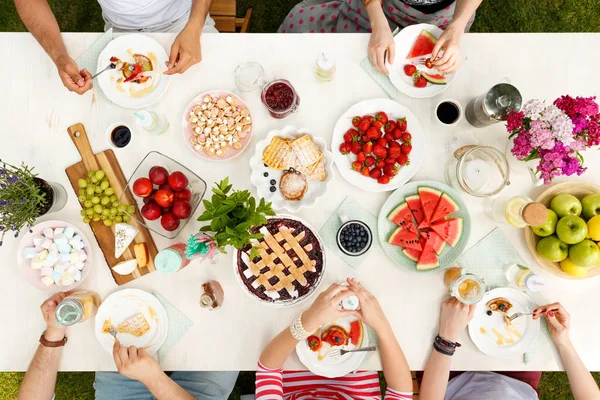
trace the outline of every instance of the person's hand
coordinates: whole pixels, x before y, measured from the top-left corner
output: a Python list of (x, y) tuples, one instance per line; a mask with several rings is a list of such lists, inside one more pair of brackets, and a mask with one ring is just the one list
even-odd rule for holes
[[(457, 70), (460, 65), (460, 43), (464, 28), (451, 24), (450, 24), (438, 40), (433, 49), (431, 58), (433, 62), (434, 67), (441, 72), (446, 73), (451, 73)], [(443, 49), (443, 54), (440, 53)]]
[(309, 309), (303, 312), (302, 321), (302, 325), (307, 332), (312, 332), (322, 325), (337, 318), (349, 315), (357, 315), (356, 311), (340, 310), (338, 308), (339, 303), (345, 298), (355, 294), (349, 287), (334, 283), (326, 290), (319, 295)]
[(56, 308), (61, 301), (67, 296), (67, 293), (62, 293), (62, 292), (53, 295), (44, 302), (40, 307), (42, 315), (47, 326), (44, 336), (48, 341), (60, 341), (65, 337), (66, 327), (58, 324), (55, 315)]
[(81, 95), (93, 88), (92, 80), (92, 76), (87, 69), (78, 70), (79, 68), (75, 61), (67, 55), (58, 58), (56, 64), (61, 81), (62, 80), (63, 84), (68, 90)]
[(475, 310), (475, 305), (467, 305), (460, 302), (456, 298), (452, 297), (442, 303), (440, 317), (439, 336), (449, 341), (456, 342), (457, 339), (460, 333), (468, 324), (472, 320)]
[(389, 25), (386, 23), (373, 28), (368, 45), (368, 50), (369, 58), (373, 66), (378, 70), (389, 76), (389, 72), (386, 66), (386, 50), (387, 52), (387, 58), (389, 63), (393, 65), (395, 53), (395, 45), (394, 38)]
[(389, 326), (389, 323), (377, 299), (369, 292), (357, 281), (353, 278), (348, 278), (347, 280), (350, 288), (356, 295), (358, 297), (360, 306), (359, 317), (363, 322), (377, 332)]
[(154, 358), (147, 354), (143, 348), (138, 348), (134, 346), (123, 347), (117, 339), (113, 346), (113, 357), (118, 370), (120, 374), (131, 379), (137, 380), (146, 385), (164, 374), (159, 364)]
[(202, 61), (200, 40), (201, 28), (194, 24), (188, 23), (178, 35), (172, 45), (169, 60), (166, 64), (168, 70), (163, 73), (169, 75), (185, 72), (191, 66)]
[(557, 345), (566, 344), (570, 341), (569, 333), (570, 325), (570, 315), (560, 303), (555, 303), (547, 305), (541, 306), (535, 309), (532, 316), (534, 320), (544, 316), (548, 323), (548, 328), (552, 338)]

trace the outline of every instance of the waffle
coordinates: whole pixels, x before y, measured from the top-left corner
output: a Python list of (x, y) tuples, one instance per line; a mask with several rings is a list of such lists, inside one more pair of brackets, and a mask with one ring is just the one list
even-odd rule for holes
[(110, 330), (113, 329), (113, 325), (110, 318), (109, 319), (104, 321), (102, 328), (102, 333), (106, 333), (104, 334), (110, 333)]
[(264, 150), (262, 161), (269, 167), (277, 170), (281, 170), (285, 169), (284, 161), (289, 154), (291, 150), (288, 141), (276, 136), (272, 140), (268, 147)]
[(132, 335), (136, 337), (140, 337), (147, 333), (150, 329), (150, 326), (142, 313), (139, 313), (120, 324), (116, 330), (120, 333), (124, 333)]
[(309, 181), (322, 181), (326, 179), (327, 175), (325, 167), (325, 159), (324, 161), (321, 153), (321, 158), (313, 164), (306, 167), (302, 166), (297, 167), (297, 170), (306, 176)]
[(311, 138), (307, 134), (291, 142), (291, 148), (298, 158), (300, 164), (304, 166), (308, 166), (313, 164), (320, 159), (321, 155)]
[(308, 181), (322, 181), (326, 179), (327, 175), (323, 158), (323, 154), (318, 150), (311, 138), (307, 134), (295, 139), (284, 139), (280, 137), (274, 137), (269, 145), (265, 150), (263, 154), (262, 161), (269, 167), (278, 170), (289, 170), (294, 169), (300, 172), (306, 177)]

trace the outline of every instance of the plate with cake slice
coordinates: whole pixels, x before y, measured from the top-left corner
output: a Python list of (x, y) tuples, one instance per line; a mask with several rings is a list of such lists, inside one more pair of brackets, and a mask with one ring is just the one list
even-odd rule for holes
[(114, 293), (107, 297), (101, 305), (95, 318), (95, 333), (98, 340), (107, 351), (111, 354), (115, 340), (111, 334), (111, 330), (115, 330), (117, 339), (121, 342), (122, 346), (135, 346), (139, 348), (143, 348), (151, 355), (155, 354), (165, 341), (168, 329), (168, 320), (166, 311), (160, 302), (154, 295), (139, 289), (125, 289)]
[(326, 149), (326, 142), (306, 129), (301, 129), (291, 126), (287, 126), (282, 129), (271, 130), (265, 139), (256, 143), (255, 152), (250, 161), (251, 171), (251, 182), (257, 188), (258, 196), (263, 198), (272, 203), (273, 208), (279, 210), (284, 209), (290, 212), (296, 212), (302, 208), (309, 208), (314, 206), (318, 200), (327, 196), (329, 185), (335, 177), (332, 153)]

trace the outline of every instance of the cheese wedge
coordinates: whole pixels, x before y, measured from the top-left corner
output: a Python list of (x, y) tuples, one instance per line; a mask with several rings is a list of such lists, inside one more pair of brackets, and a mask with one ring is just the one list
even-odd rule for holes
[(114, 271), (120, 275), (128, 275), (132, 273), (137, 267), (138, 263), (136, 259), (132, 259), (132, 260), (123, 261), (119, 263), (112, 268), (113, 270)]
[(132, 242), (139, 231), (136, 227), (126, 223), (117, 223), (115, 227), (115, 257), (119, 258), (129, 246)]

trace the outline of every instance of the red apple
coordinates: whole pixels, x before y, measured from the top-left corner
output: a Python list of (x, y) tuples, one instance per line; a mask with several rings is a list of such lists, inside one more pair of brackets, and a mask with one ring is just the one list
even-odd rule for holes
[(145, 197), (149, 196), (152, 192), (153, 190), (153, 186), (151, 181), (147, 178), (141, 177), (143, 178), (139, 178), (134, 182), (133, 187), (133, 193), (140, 197)]
[(173, 191), (180, 191), (186, 188), (188, 184), (188, 180), (186, 176), (181, 172), (179, 171), (175, 171), (170, 175), (168, 179), (168, 183), (170, 187)]
[(177, 200), (190, 201), (192, 197), (192, 194), (190, 190), (186, 189), (183, 190), (175, 193), (175, 200)]
[(149, 171), (149, 177), (152, 183), (156, 185), (161, 185), (167, 182), (169, 175), (168, 171), (163, 167), (161, 166), (153, 166)]
[(191, 215), (192, 209), (191, 205), (188, 201), (180, 200), (176, 200), (173, 204), (173, 213), (177, 218), (182, 219), (187, 219)]
[(167, 190), (161, 189), (156, 192), (154, 196), (154, 199), (159, 206), (162, 207), (169, 207), (172, 205), (174, 198), (173, 192), (171, 190)]
[(161, 215), (161, 209), (156, 203), (152, 202), (150, 202), (142, 207), (141, 212), (142, 216), (148, 220), (154, 220), (158, 219)]
[(163, 213), (161, 220), (161, 225), (164, 229), (168, 231), (173, 231), (175, 230), (179, 227), (180, 221), (173, 213), (169, 212), (164, 214)]

